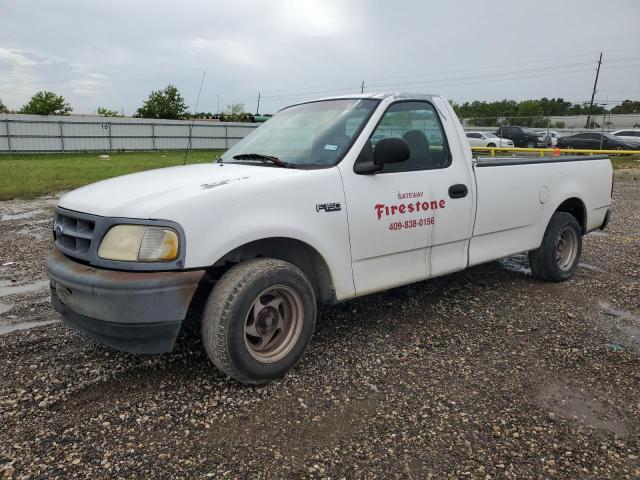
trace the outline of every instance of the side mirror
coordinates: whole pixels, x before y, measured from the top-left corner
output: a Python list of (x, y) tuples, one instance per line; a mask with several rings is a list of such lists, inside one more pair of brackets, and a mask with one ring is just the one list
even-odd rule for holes
[(376, 144), (374, 151), (374, 163), (381, 166), (388, 163), (398, 163), (408, 160), (410, 156), (410, 151), (408, 143), (404, 139), (400, 138), (389, 137), (381, 140)]
[(387, 137), (378, 141), (374, 150), (369, 141), (360, 153), (354, 165), (354, 172), (358, 174), (370, 174), (378, 172), (382, 170), (384, 164), (391, 163), (398, 163), (408, 160), (410, 156), (410, 150), (406, 141), (400, 138)]

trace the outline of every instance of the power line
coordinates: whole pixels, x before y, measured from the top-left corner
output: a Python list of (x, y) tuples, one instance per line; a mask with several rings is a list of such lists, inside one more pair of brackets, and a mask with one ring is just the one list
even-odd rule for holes
[[(433, 84), (433, 82), (458, 82), (462, 80), (473, 79), (483, 79), (489, 77), (500, 77), (517, 74), (545, 71), (552, 69), (556, 73), (560, 74), (569, 73), (580, 72), (585, 70), (576, 70), (568, 72), (558, 72), (558, 70), (564, 70), (576, 67), (594, 65), (594, 61), (587, 61), (558, 65), (548, 65), (525, 69), (488, 73), (476, 75), (444, 78), (435, 78), (431, 80), (422, 79), (418, 81), (410, 82), (375, 83), (368, 86), (375, 89), (390, 86), (395, 87), (404, 86)], [(262, 96), (263, 101), (269, 101), (310, 97), (333, 94), (351, 92), (353, 91), (352, 87), (347, 86), (319, 90), (303, 89), (294, 93), (276, 93), (269, 95)], [(610, 63), (637, 60), (633, 57), (627, 58), (616, 58), (603, 61), (602, 63)], [(627, 66), (620, 67), (608, 66), (606, 68), (626, 68)], [(250, 98), (237, 99), (241, 102)], [(525, 78), (527, 77), (514, 77), (514, 79)], [(630, 65), (630, 67), (635, 67), (635, 65)]]
[[(396, 82), (374, 83), (369, 85), (369, 89), (376, 89), (389, 87), (394, 88), (400, 88), (424, 86), (448, 86), (463, 85), (471, 83), (482, 83), (545, 77), (550, 76), (562, 75), (592, 71), (592, 68), (577, 68), (582, 67), (595, 66), (593, 60), (563, 64), (545, 65), (523, 69), (463, 76), (441, 77), (446, 71), (441, 72), (436, 78), (419, 80), (411, 82)], [(261, 96), (263, 102), (271, 103), (275, 101), (289, 99), (293, 101), (297, 99), (303, 99), (354, 92), (352, 85), (319, 90), (314, 90), (310, 87), (296, 92), (278, 93)], [(634, 68), (640, 65), (609, 65), (613, 63), (636, 61), (639, 57), (625, 57), (602, 60), (608, 69), (629, 68)], [(521, 62), (521, 64), (546, 62), (550, 59)], [(573, 56), (556, 58), (568, 58), (584, 56), (583, 54)], [(250, 100), (250, 97), (249, 97), (233, 101), (243, 101)], [(470, 69), (457, 69), (458, 72)], [(408, 78), (415, 75), (407, 75), (403, 78)], [(361, 84), (361, 93), (364, 90)], [(632, 49), (619, 49), (627, 51)]]
[[(445, 82), (499, 76), (533, 72), (544, 71), (551, 69), (557, 70), (591, 65), (593, 62), (589, 61), (563, 65), (554, 65), (534, 68), (530, 69), (516, 70), (458, 77), (453, 77), (435, 78), (430, 81), (422, 79), (423, 80), (412, 82), (398, 82), (377, 84), (369, 85), (369, 88), (376, 88), (388, 86), (407, 85), (421, 85), (430, 82)], [(352, 85), (328, 89), (311, 91), (306, 89), (293, 93), (286, 93), (266, 95), (262, 96), (262, 100), (271, 100), (321, 95), (326, 94), (333, 94), (337, 92), (345, 92), (353, 91)], [(249, 100), (250, 97), (234, 100), (237, 101)]]

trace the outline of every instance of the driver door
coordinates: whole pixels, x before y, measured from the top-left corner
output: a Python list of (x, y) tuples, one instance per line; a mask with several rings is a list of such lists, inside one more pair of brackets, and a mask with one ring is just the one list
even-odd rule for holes
[[(364, 294), (417, 281), (435, 275), (465, 268), (473, 207), (469, 174), (464, 158), (453, 159), (441, 118), (433, 105), (426, 101), (398, 101), (389, 106), (363, 148), (375, 151), (376, 144), (383, 138), (392, 137), (405, 139), (411, 155), (407, 161), (383, 165), (383, 170), (374, 174), (358, 174), (353, 171), (353, 165), (339, 164), (344, 184), (351, 246), (354, 282), (357, 295)], [(450, 195), (452, 186), (457, 188), (454, 198)], [(451, 136), (457, 133), (451, 128)]]

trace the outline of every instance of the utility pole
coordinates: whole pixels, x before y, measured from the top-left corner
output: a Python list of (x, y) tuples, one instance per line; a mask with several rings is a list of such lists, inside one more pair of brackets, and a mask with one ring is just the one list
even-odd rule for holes
[(364, 92), (365, 83), (363, 79), (361, 86), (361, 93), (365, 93)]
[(256, 115), (259, 115), (260, 97), (261, 97), (260, 92), (258, 92), (257, 107), (256, 111)]
[(220, 114), (220, 99), (219, 94), (216, 94), (217, 100), (217, 112), (215, 113)]
[(594, 84), (593, 90), (589, 106), (586, 124), (584, 128), (590, 128), (591, 118), (591, 112), (593, 105), (595, 95), (596, 91), (599, 74), (600, 69), (602, 61), (602, 53), (600, 53)]

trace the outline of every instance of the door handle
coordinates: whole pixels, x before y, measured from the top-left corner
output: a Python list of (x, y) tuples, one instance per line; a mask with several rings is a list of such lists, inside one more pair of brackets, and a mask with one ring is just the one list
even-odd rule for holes
[(448, 191), (450, 198), (454, 199), (458, 198), (462, 198), (466, 196), (468, 193), (468, 189), (466, 185), (462, 184), (457, 184), (451, 186)]

